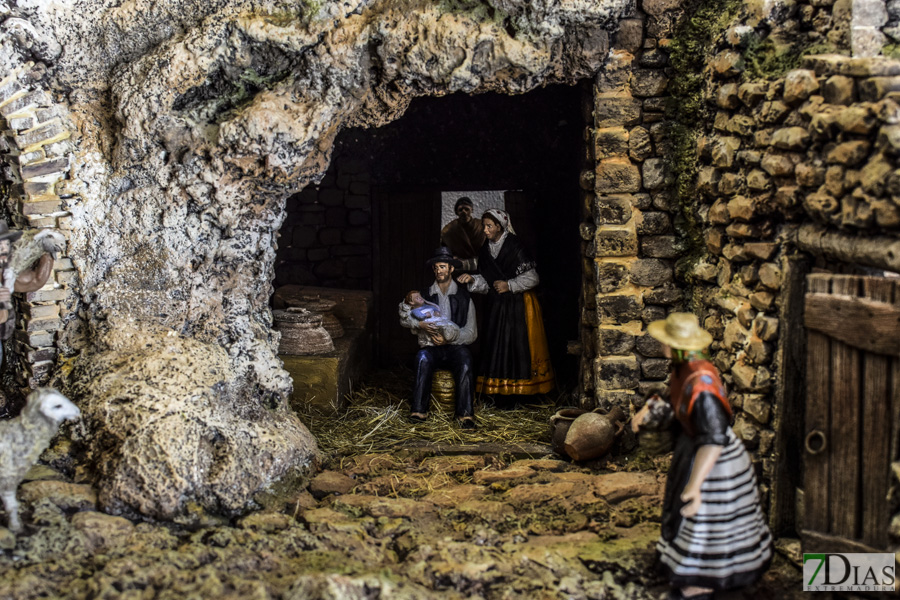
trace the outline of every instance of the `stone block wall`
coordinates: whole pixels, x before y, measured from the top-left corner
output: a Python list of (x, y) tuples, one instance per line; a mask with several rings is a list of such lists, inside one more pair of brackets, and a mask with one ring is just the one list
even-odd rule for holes
[[(69, 177), (72, 149), (70, 138), (72, 133), (66, 112), (44, 88), (42, 79), (46, 70), (42, 64), (29, 62), (12, 71), (0, 75), (0, 154), (3, 158), (3, 179), (8, 183), (9, 195), (2, 211), (10, 227), (25, 229), (55, 228), (67, 238), (72, 229), (70, 207), (78, 200), (77, 187)], [(18, 324), (13, 338), (4, 345), (4, 370), (13, 374), (16, 385), (24, 389), (33, 388), (47, 383), (53, 370), (60, 345), (66, 347), (66, 341), (56, 339), (65, 320), (74, 318), (74, 294), (69, 293), (77, 284), (78, 276), (71, 259), (64, 255), (57, 257), (51, 277), (42, 289), (24, 295), (14, 294)]]
[(586, 276), (582, 306), (581, 404), (587, 406), (627, 405), (661, 387), (668, 374), (668, 362), (663, 356), (661, 345), (646, 334), (646, 325), (683, 306), (683, 293), (674, 281), (674, 265), (683, 248), (675, 232), (670, 173), (666, 159), (669, 149), (664, 119), (670, 70), (666, 48), (675, 23), (672, 7), (656, 2), (643, 2), (643, 10), (622, 21), (604, 70), (597, 76), (593, 88), (593, 123), (588, 133), (591, 163), (582, 175), (585, 220), (581, 228)]
[(280, 232), (276, 262), (276, 286), (293, 284), (350, 289), (372, 289), (372, 218), (369, 168), (360, 161), (337, 155), (319, 186), (310, 186), (287, 200), (286, 218)]
[[(897, 161), (900, 144), (895, 138), (900, 120), (900, 95), (896, 94), (900, 62), (877, 58), (864, 59), (831, 55), (806, 57), (801, 67), (772, 80), (746, 80), (737, 68), (711, 70), (715, 81), (704, 97), (715, 117), (698, 139), (698, 203), (693, 207), (702, 231), (703, 257), (690, 266), (688, 277), (694, 282), (693, 295), (705, 326), (714, 333), (713, 359), (730, 388), (737, 412), (735, 430), (760, 461), (764, 492), (775, 478), (776, 461), (778, 433), (791, 424), (779, 421), (786, 380), (799, 374), (790, 373), (784, 331), (802, 318), (802, 308), (785, 309), (790, 297), (792, 261), (802, 255), (826, 264), (841, 263), (898, 271), (900, 263), (886, 248), (900, 241), (900, 170)], [(713, 61), (741, 49), (724, 41)], [(793, 274), (803, 286), (803, 272)]]
[(761, 15), (759, 16), (773, 17), (781, 22), (785, 33), (799, 35), (802, 39), (803, 46), (818, 45), (822, 51), (850, 53), (850, 30), (852, 15), (853, 0), (808, 0), (796, 3), (795, 10), (787, 10), (781, 15)]
[[(800, 3), (784, 13), (743, 2), (725, 30), (715, 32), (698, 93), (709, 119), (689, 124), (690, 156), (679, 156), (671, 127), (686, 98), (669, 96), (675, 76), (670, 51), (682, 9), (651, 0), (619, 25), (606, 65), (594, 81), (590, 157), (581, 177), (584, 219), (581, 228), (585, 281), (582, 305), (580, 402), (584, 406), (637, 403), (664, 385), (669, 370), (660, 345), (646, 334), (646, 324), (676, 310), (694, 311), (714, 337), (710, 356), (723, 375), (735, 410), (735, 431), (755, 457), (765, 502), (779, 503), (778, 511), (794, 511), (783, 504), (793, 494), (775, 491), (777, 458), (791, 423), (782, 422), (802, 414), (802, 401), (795, 399), (789, 415), (784, 401), (801, 383), (785, 381), (798, 360), (789, 330), (802, 331), (802, 306), (793, 305), (809, 264), (847, 263), (900, 272), (900, 255), (887, 250), (900, 242), (900, 69), (900, 63), (886, 58), (851, 58), (845, 55), (799, 55), (818, 44), (849, 53), (849, 1)], [(690, 192), (679, 195), (675, 167), (696, 166)]]

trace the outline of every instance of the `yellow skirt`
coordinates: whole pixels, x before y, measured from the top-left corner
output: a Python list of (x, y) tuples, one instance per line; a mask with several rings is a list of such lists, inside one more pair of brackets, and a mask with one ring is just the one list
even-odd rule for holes
[(532, 291), (526, 291), (523, 295), (527, 332), (531, 362), (531, 379), (502, 379), (479, 376), (476, 381), (476, 393), (482, 393), (494, 395), (530, 395), (550, 392), (555, 386), (555, 376), (550, 361), (548, 345), (540, 305)]

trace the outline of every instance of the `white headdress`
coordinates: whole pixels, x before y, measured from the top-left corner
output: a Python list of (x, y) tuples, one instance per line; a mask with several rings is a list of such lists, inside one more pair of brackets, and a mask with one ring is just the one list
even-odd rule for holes
[(492, 208), (485, 211), (485, 214), (489, 215), (497, 221), (505, 231), (515, 235), (515, 232), (510, 221), (509, 214), (504, 210), (496, 208)]

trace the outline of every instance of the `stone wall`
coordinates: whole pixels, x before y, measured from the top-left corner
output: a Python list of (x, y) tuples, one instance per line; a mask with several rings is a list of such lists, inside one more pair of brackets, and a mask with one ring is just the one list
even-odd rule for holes
[(668, 374), (668, 362), (663, 357), (661, 345), (644, 333), (646, 324), (682, 306), (683, 294), (673, 281), (674, 263), (682, 248), (673, 228), (672, 194), (665, 160), (668, 150), (664, 120), (669, 72), (666, 48), (673, 26), (668, 7), (658, 3), (644, 2), (644, 12), (622, 21), (612, 46), (608, 67), (597, 76), (594, 87), (594, 119), (590, 133), (593, 164), (582, 175), (586, 219), (581, 229), (584, 252), (591, 275), (584, 288), (582, 326), (582, 405), (628, 404), (661, 386)]
[[(3, 212), (10, 227), (24, 229), (53, 228), (68, 238), (72, 229), (71, 207), (78, 201), (70, 174), (73, 147), (70, 139), (72, 132), (66, 109), (52, 98), (52, 93), (46, 89), (46, 68), (44, 64), (27, 61), (0, 80), (0, 154), (8, 157), (3, 166), (3, 177), (7, 182), (9, 193)], [(42, 289), (27, 294), (14, 296), (18, 321), (14, 337), (5, 346), (4, 370), (12, 373), (16, 387), (26, 390), (47, 383), (52, 374), (59, 347), (71, 348), (71, 339), (57, 340), (58, 332), (63, 329), (63, 322), (73, 320), (77, 296), (70, 291), (77, 289), (78, 279), (73, 262), (64, 254), (57, 257), (51, 277)]]
[(352, 289), (372, 289), (372, 214), (369, 171), (366, 164), (341, 156), (335, 156), (321, 183), (289, 197), (286, 206), (286, 216), (280, 231), (275, 270), (275, 286), (293, 284)]
[[(795, 266), (799, 257), (900, 271), (900, 262), (888, 249), (900, 241), (900, 173), (897, 169), (899, 108), (894, 92), (900, 62), (830, 56), (809, 56), (800, 68), (773, 80), (742, 81), (735, 67), (714, 70), (715, 83), (706, 98), (715, 112), (713, 123), (698, 140), (700, 202), (694, 207), (702, 227), (705, 255), (687, 270), (694, 284), (693, 295), (706, 327), (714, 333), (714, 361), (733, 391), (732, 399), (738, 410), (735, 430), (761, 461), (764, 489), (776, 483), (777, 462), (793, 460), (776, 442), (797, 426), (789, 420), (803, 404), (784, 390), (800, 377), (791, 361), (792, 345), (803, 340), (783, 338), (787, 328), (799, 325), (803, 307), (790, 305), (792, 288), (803, 285), (804, 268)], [(723, 47), (720, 54), (735, 50)]]
[[(694, 311), (714, 337), (711, 357), (724, 376), (736, 414), (735, 430), (754, 455), (767, 505), (771, 503), (777, 528), (789, 531), (802, 464), (797, 439), (802, 423), (802, 305), (797, 302), (810, 266), (859, 265), (899, 272), (900, 228), (900, 175), (896, 132), (900, 118), (900, 63), (888, 59), (806, 54), (819, 47), (849, 52), (849, 2), (803, 2), (788, 10), (772, 5), (721, 3), (718, 15), (682, 14), (681, 9), (658, 2), (643, 2), (634, 17), (621, 21), (606, 67), (595, 80), (592, 161), (582, 173), (585, 219), (581, 227), (585, 272), (582, 319), (581, 400), (583, 406), (638, 403), (665, 383), (668, 365), (659, 345), (646, 334), (646, 324), (674, 310)], [(673, 68), (673, 39), (683, 35), (686, 21), (709, 18), (709, 43), (704, 47), (695, 27), (696, 72), (703, 74), (692, 89), (684, 84), (687, 74)], [(673, 81), (680, 76), (679, 87), (671, 97)], [(692, 101), (700, 104), (697, 113), (690, 113)]]

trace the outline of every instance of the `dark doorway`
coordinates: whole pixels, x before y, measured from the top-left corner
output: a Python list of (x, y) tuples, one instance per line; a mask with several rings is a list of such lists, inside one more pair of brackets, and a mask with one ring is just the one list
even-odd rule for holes
[[(298, 218), (308, 222), (281, 239), (275, 285), (291, 283), (337, 287), (366, 287), (375, 291), (375, 357), (383, 367), (410, 360), (416, 349), (415, 337), (399, 327), (396, 308), (406, 290), (423, 288), (432, 281), (424, 262), (439, 243), (441, 191), (503, 190), (513, 205), (508, 206), (515, 229), (533, 250), (541, 280), (539, 289), (551, 353), (560, 383), (569, 384), (576, 379), (577, 363), (566, 352), (567, 341), (578, 337), (578, 299), (581, 288), (579, 174), (585, 151), (582, 105), (586, 91), (580, 86), (553, 86), (518, 96), (459, 94), (442, 98), (416, 99), (401, 119), (379, 129), (347, 129), (337, 137), (330, 169), (319, 188), (306, 190), (289, 201), (286, 225)], [(352, 240), (334, 230), (343, 222), (353, 231)], [(308, 244), (305, 249), (284, 247), (294, 241)], [(334, 245), (323, 250), (320, 238)], [(372, 261), (368, 270), (360, 262), (365, 259)]]

